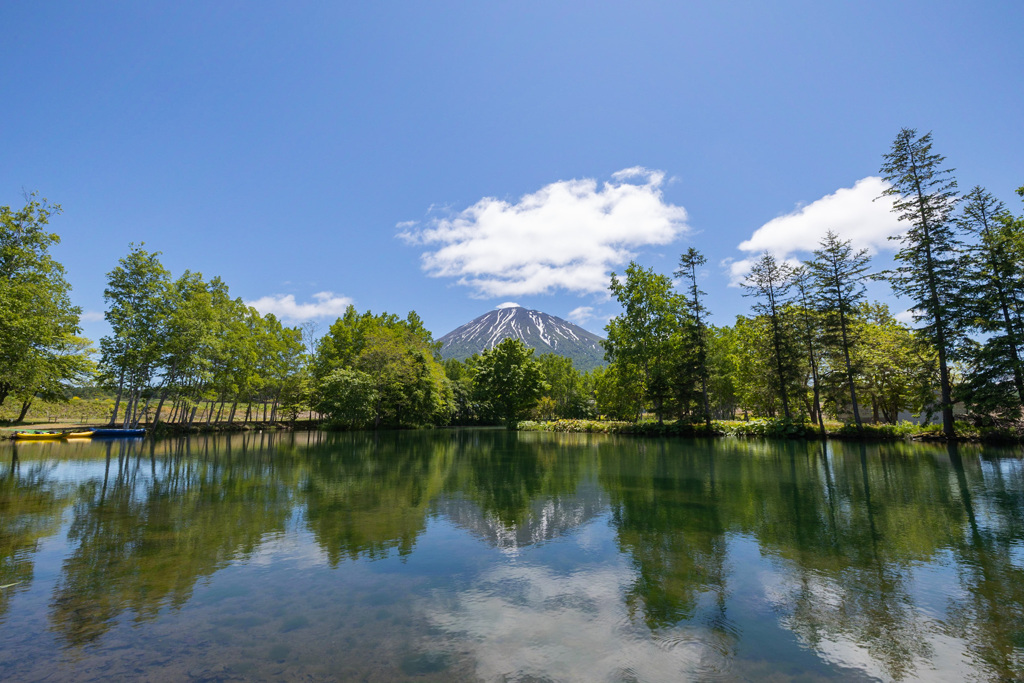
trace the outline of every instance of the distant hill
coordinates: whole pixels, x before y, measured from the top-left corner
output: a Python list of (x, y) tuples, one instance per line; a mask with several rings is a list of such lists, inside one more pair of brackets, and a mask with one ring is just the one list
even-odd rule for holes
[(497, 309), (485, 314), (441, 337), (441, 356), (445, 359), (453, 358), (463, 360), (486, 349), (492, 348), (506, 338), (518, 338), (528, 346), (535, 349), (537, 354), (552, 353), (570, 358), (578, 370), (586, 371), (605, 364), (602, 338), (560, 318), (538, 311), (517, 306)]

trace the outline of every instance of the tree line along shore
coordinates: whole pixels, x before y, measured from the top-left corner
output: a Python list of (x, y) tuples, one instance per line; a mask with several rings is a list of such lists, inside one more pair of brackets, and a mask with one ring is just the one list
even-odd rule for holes
[[(903, 128), (881, 160), (894, 212), (905, 225), (891, 269), (875, 271), (868, 253), (828, 228), (808, 260), (797, 264), (764, 252), (742, 284), (753, 305), (730, 326), (713, 326), (699, 274), (707, 259), (693, 246), (682, 254), (676, 272), (664, 275), (635, 262), (610, 277), (609, 291), (623, 311), (606, 325), (606, 366), (582, 373), (565, 357), (536, 353), (512, 339), (462, 361), (441, 359), (438, 344), (414, 311), (403, 317), (348, 309), (322, 334), (314, 322), (291, 327), (231, 296), (226, 282), (187, 270), (175, 278), (143, 244), (133, 244), (107, 277), (105, 318), (111, 330), (97, 345), (80, 336), (80, 309), (73, 305), (63, 267), (49, 253), (60, 237), (48, 227), (61, 208), (30, 194), (23, 208), (0, 207), (0, 418), (11, 425), (58, 414), (74, 422), (76, 409), (91, 422), (176, 431), (301, 424), (346, 430), (500, 424), (513, 428), (665, 435), (835, 436), (853, 438), (966, 438), (1021, 439), (1024, 401), (1024, 302), (1024, 220), (981, 186), (964, 193), (927, 134)], [(885, 281), (914, 313), (913, 327), (900, 322), (884, 304), (867, 299), (867, 282)]]

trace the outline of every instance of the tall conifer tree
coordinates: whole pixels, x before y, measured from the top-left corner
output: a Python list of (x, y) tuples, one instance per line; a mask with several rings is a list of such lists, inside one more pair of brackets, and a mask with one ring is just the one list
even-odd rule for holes
[(686, 300), (689, 314), (695, 324), (695, 336), (696, 356), (701, 387), (704, 417), (706, 427), (711, 430), (711, 416), (708, 392), (708, 362), (706, 324), (705, 320), (707, 311), (702, 302), (701, 297), (707, 293), (700, 290), (697, 283), (696, 268), (706, 263), (706, 258), (695, 248), (691, 247), (680, 256), (680, 267), (675, 273), (676, 277), (685, 277), (688, 281), (688, 296)]
[[(966, 196), (959, 222), (961, 229), (975, 237), (975, 243), (968, 248), (967, 293), (965, 300), (971, 311), (975, 327), (990, 336), (980, 346), (976, 361), (977, 371), (972, 382), (978, 390), (971, 393), (991, 394), (994, 389), (999, 396), (993, 408), (1014, 408), (1017, 413), (1024, 404), (1024, 368), (1021, 357), (1021, 341), (1024, 334), (1021, 294), (1017, 286), (1022, 274), (1020, 247), (1024, 225), (1013, 219), (1003, 204), (982, 188), (976, 186)], [(1004, 389), (1007, 377), (1012, 378), (1015, 397), (1011, 399)]]
[(959, 287), (960, 261), (959, 246), (953, 227), (953, 212), (957, 199), (957, 185), (951, 169), (944, 168), (944, 157), (932, 151), (931, 132), (919, 137), (916, 130), (904, 128), (896, 137), (889, 152), (884, 155), (881, 170), (890, 187), (882, 194), (893, 197), (893, 211), (910, 225), (906, 232), (893, 238), (901, 241), (902, 247), (895, 257), (897, 264), (887, 275), (897, 295), (911, 299), (916, 321), (925, 323), (920, 331), (934, 347), (939, 358), (940, 398), (944, 434), (949, 438), (954, 438), (953, 400), (949, 364), (957, 345), (963, 323)]
[(821, 438), (826, 439), (826, 432), (821, 405), (821, 379), (819, 369), (819, 358), (820, 350), (817, 345), (820, 334), (820, 315), (814, 303), (812, 293), (812, 280), (810, 273), (806, 267), (801, 267), (795, 270), (793, 282), (797, 292), (795, 307), (800, 322), (799, 327), (803, 341), (807, 349), (807, 354), (811, 376), (813, 396), (813, 410), (812, 421), (816, 420), (819, 426)]
[(858, 305), (865, 299), (864, 281), (867, 276), (869, 257), (866, 250), (853, 251), (850, 240), (842, 240), (830, 229), (820, 243), (820, 248), (814, 251), (814, 257), (808, 264), (815, 283), (819, 309), (824, 314), (826, 340), (841, 347), (853, 415), (858, 432), (863, 434), (863, 429), (856, 392), (855, 372), (851, 358), (851, 348), (855, 342), (852, 320)]
[(746, 291), (745, 296), (755, 296), (757, 301), (753, 307), (755, 312), (766, 317), (769, 321), (771, 327), (772, 347), (778, 383), (778, 389), (784, 416), (787, 420), (791, 419), (787, 387), (790, 381), (792, 363), (788, 357), (788, 326), (784, 314), (786, 299), (793, 282), (793, 268), (784, 262), (777, 261), (773, 255), (766, 251), (752, 268), (750, 274), (742, 284)]

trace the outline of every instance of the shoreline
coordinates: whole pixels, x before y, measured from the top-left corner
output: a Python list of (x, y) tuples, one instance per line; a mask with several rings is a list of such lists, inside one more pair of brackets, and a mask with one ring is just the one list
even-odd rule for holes
[[(775, 441), (799, 440), (818, 441), (823, 439), (817, 426), (806, 423), (787, 423), (761, 418), (747, 422), (733, 421), (713, 421), (710, 431), (703, 423), (669, 422), (637, 422), (566, 419), (550, 421), (522, 421), (514, 431), (530, 432), (583, 433), (650, 438), (757, 438)], [(859, 434), (847, 425), (826, 432), (824, 440), (851, 442), (981, 443), (996, 445), (1024, 445), (1024, 434), (1003, 430), (980, 430), (949, 440), (940, 431), (928, 430), (914, 432), (915, 425), (881, 425), (865, 425), (865, 433)], [(182, 436), (196, 434), (236, 433), (260, 431), (351, 431), (327, 429), (320, 420), (305, 419), (285, 422), (262, 422), (183, 425), (160, 423), (154, 428), (144, 422), (139, 425), (147, 429), (146, 437)], [(0, 427), (0, 441), (15, 440), (14, 433), (23, 430), (83, 430), (109, 426), (105, 424), (69, 423), (40, 423)], [(456, 425), (414, 428), (417, 429), (440, 429), (460, 427)], [(375, 431), (408, 431), (408, 429), (387, 429)]]

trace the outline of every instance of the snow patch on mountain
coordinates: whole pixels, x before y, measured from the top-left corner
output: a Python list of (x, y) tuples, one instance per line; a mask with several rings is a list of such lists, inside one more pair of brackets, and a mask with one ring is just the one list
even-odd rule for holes
[(553, 353), (571, 358), (578, 369), (588, 370), (605, 364), (602, 338), (572, 323), (540, 311), (528, 309), (508, 302), (441, 337), (441, 354), (444, 359), (455, 358), (460, 360), (492, 348), (506, 338), (517, 338), (540, 354)]

